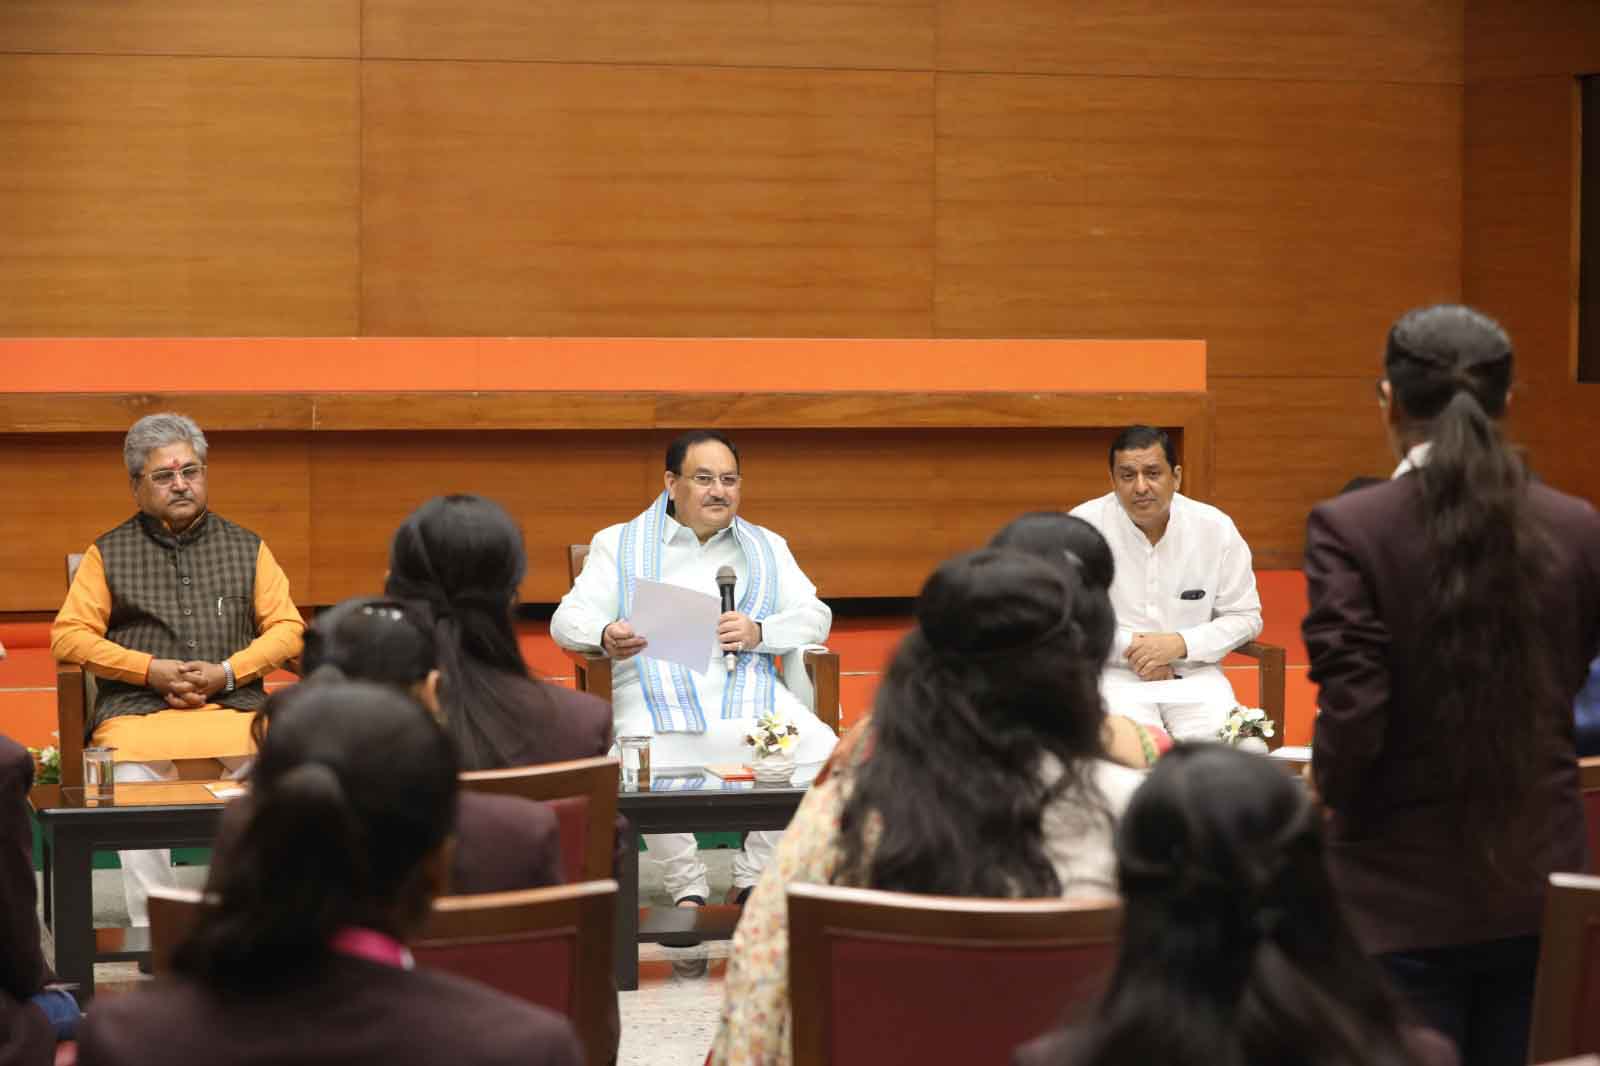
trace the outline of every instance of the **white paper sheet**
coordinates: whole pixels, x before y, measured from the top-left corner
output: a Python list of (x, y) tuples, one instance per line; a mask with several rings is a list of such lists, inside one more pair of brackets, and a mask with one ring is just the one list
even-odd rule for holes
[(649, 657), (681, 665), (700, 675), (707, 671), (717, 646), (716, 628), (722, 610), (719, 597), (669, 584), (639, 579), (635, 583), (633, 610), (628, 620), (634, 631), (646, 639), (647, 645), (643, 653)]
[(1163, 704), (1207, 703), (1213, 698), (1214, 688), (1205, 683), (1187, 679), (1179, 678), (1170, 680), (1129, 683), (1109, 683), (1103, 686), (1108, 703), (1114, 699), (1138, 703)]
[(1307, 763), (1311, 761), (1313, 749), (1309, 746), (1290, 746), (1286, 745), (1268, 753), (1273, 757), (1287, 761), (1301, 763)]

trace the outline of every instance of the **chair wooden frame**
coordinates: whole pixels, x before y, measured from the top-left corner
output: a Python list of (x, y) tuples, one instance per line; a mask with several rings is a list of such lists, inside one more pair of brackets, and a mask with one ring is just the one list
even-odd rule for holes
[(1600, 877), (1555, 872), (1549, 878), (1534, 998), (1529, 1053), (1531, 1061), (1567, 1058), (1600, 1049), (1578, 1047), (1574, 1023), (1576, 998), (1582, 993), (1584, 974), (1584, 929), (1600, 923)]
[(515, 796), (542, 802), (574, 797), (586, 797), (589, 805), (588, 826), (583, 852), (583, 880), (599, 880), (611, 877), (620, 762), (614, 757), (597, 757), (540, 765), (462, 772), (459, 777), (463, 788), (484, 793)]
[[(95, 702), (95, 676), (80, 665), (56, 661), (56, 681), (57, 725), (60, 756), (60, 782), (63, 787), (83, 787), (82, 751), (87, 724)], [(83, 553), (72, 553), (65, 557), (66, 586), (70, 588), (83, 557)]]
[(1259, 697), (1262, 709), (1275, 726), (1273, 737), (1268, 740), (1268, 749), (1277, 749), (1284, 744), (1286, 725), (1286, 649), (1281, 646), (1255, 641), (1251, 641), (1235, 650), (1238, 654), (1257, 660)]
[[(576, 1009), (571, 1018), (591, 1064), (610, 1060), (612, 1039), (608, 1019), (614, 993), (611, 974), (617, 883), (606, 879), (575, 884), (501, 893), (436, 898), (425, 928), (411, 945), (425, 963), (428, 947), (455, 947), (527, 935), (573, 933), (576, 938), (573, 984)], [(198, 890), (154, 889), (150, 893), (152, 972), (169, 973), (174, 950), (198, 922), (205, 897)]]
[(827, 885), (795, 883), (788, 886), (789, 966), (794, 1066), (825, 1066), (830, 1062), (831, 1005), (835, 1000), (827, 941), (839, 933), (877, 940), (955, 947), (1046, 945), (1060, 947), (1115, 942), (1121, 933), (1122, 907), (1114, 898), (1090, 903), (1050, 899), (982, 899), (932, 896)]
[[(840, 730), (840, 667), (838, 654), (824, 647), (815, 647), (802, 650), (801, 660), (813, 690), (813, 711), (819, 719), (837, 734)], [(602, 652), (562, 649), (573, 663), (576, 689), (610, 701), (612, 689), (612, 660)], [(568, 545), (568, 562), (569, 580), (574, 583), (582, 570), (590, 549), (588, 544)]]
[(429, 947), (452, 948), (533, 935), (574, 935), (576, 944), (572, 985), (576, 1007), (571, 1017), (590, 1064), (605, 1064), (612, 1055), (612, 1036), (608, 1020), (615, 995), (612, 983), (612, 955), (618, 887), (614, 880), (608, 879), (519, 891), (437, 898), (422, 934), (412, 940), (412, 948), (425, 964)]

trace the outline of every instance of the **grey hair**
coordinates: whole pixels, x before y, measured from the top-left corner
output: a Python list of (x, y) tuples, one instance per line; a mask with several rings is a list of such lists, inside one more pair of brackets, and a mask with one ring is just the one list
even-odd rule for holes
[(204, 434), (195, 422), (187, 416), (173, 412), (165, 412), (144, 416), (129, 429), (124, 441), (124, 461), (131, 479), (137, 479), (141, 474), (149, 453), (156, 449), (179, 443), (188, 443), (200, 462), (205, 463), (207, 454), (207, 442)]

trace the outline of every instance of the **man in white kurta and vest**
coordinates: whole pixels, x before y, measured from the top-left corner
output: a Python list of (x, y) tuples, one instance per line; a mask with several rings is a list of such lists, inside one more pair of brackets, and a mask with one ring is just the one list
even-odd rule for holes
[[(98, 677), (97, 697), (87, 716), (86, 741), (115, 748), (115, 781), (130, 782), (237, 775), (253, 753), (249, 730), (254, 711), (266, 701), (262, 677), (300, 653), (304, 624), (290, 596), (288, 579), (259, 535), (208, 511), (207, 442), (199, 427), (186, 416), (164, 412), (139, 419), (125, 436), (124, 459), (138, 513), (100, 537), (87, 549), (51, 631), (55, 659), (81, 665)], [(176, 887), (167, 850), (119, 852), (130, 919), (134, 925), (148, 925), (147, 896), (151, 886)]]
[[(1258, 636), (1263, 624), (1250, 549), (1229, 517), (1217, 508), (1178, 494), (1182, 473), (1167, 432), (1138, 424), (1122, 431), (1110, 446), (1109, 461), (1112, 492), (1074, 508), (1071, 513), (1093, 524), (1106, 538), (1116, 562), (1110, 597), (1119, 623), (1110, 660), (1101, 677), (1107, 711), (1162, 728), (1178, 740), (1215, 740), (1236, 702), (1232, 687), (1218, 664), (1227, 654)], [(1151, 696), (1141, 692), (1143, 683), (1182, 680), (1182, 693)]]
[[(567, 649), (602, 650), (615, 660), (612, 700), (616, 735), (652, 735), (652, 763), (657, 766), (741, 763), (752, 757), (743, 740), (755, 718), (775, 709), (798, 727), (797, 761), (824, 760), (836, 741), (833, 733), (782, 684), (777, 657), (827, 638), (832, 618), (781, 536), (738, 517), (742, 485), (737, 447), (724, 434), (696, 429), (675, 439), (666, 452), (663, 494), (631, 521), (604, 529), (595, 536), (583, 570), (551, 619), (552, 638)], [(718, 647), (704, 670), (698, 672), (650, 658), (647, 643), (628, 625), (634, 584), (640, 577), (717, 595), (716, 571), (726, 565), (736, 572), (735, 609), (719, 615)], [(646, 835), (650, 856), (662, 865), (664, 887), (679, 906), (705, 904), (709, 888), (693, 834)], [(780, 833), (751, 832), (734, 862), (731, 900), (742, 902), (775, 848)], [(724, 653), (736, 656), (732, 671), (724, 666)]]

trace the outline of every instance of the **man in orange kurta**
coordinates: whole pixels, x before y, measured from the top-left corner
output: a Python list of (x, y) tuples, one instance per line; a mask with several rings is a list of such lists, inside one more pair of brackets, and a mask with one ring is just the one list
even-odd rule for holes
[[(101, 680), (87, 726), (88, 742), (116, 748), (116, 781), (144, 781), (238, 773), (252, 753), (248, 723), (266, 698), (261, 678), (300, 652), (304, 624), (291, 599), (287, 577), (258, 535), (208, 511), (207, 443), (197, 424), (183, 415), (157, 414), (140, 419), (128, 432), (123, 453), (139, 513), (99, 537), (87, 550), (52, 629), (52, 652), (58, 660), (81, 664)], [(149, 887), (174, 884), (168, 851), (121, 852), (129, 914), (135, 925), (146, 924)]]

